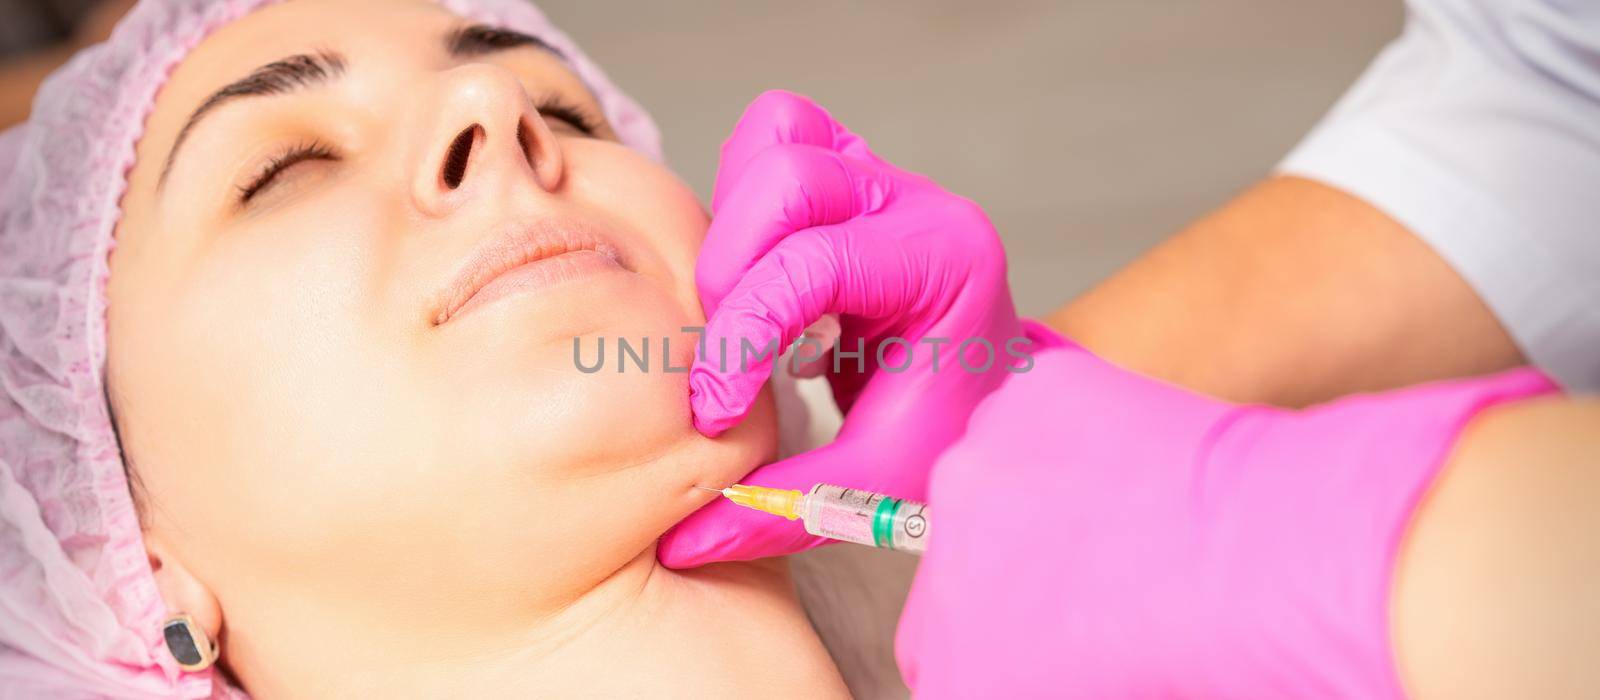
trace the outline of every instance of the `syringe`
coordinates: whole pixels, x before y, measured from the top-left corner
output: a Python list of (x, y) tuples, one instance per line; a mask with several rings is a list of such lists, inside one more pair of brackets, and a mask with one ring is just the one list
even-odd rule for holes
[(924, 504), (890, 497), (868, 491), (818, 483), (808, 492), (736, 484), (721, 490), (699, 487), (704, 490), (717, 491), (738, 505), (794, 520), (801, 519), (806, 530), (813, 535), (916, 554), (921, 554), (925, 549), (929, 530), (928, 509)]

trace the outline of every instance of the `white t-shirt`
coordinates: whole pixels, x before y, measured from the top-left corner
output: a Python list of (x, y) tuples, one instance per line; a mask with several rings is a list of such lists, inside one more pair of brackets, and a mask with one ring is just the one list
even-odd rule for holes
[(1406, 27), (1324, 119), (1278, 166), (1279, 172), (1312, 178), (1349, 192), (1384, 211), (1426, 241), (1466, 279), (1498, 317), (1529, 359), (1571, 391), (1600, 392), (1600, 0), (1409, 0)]

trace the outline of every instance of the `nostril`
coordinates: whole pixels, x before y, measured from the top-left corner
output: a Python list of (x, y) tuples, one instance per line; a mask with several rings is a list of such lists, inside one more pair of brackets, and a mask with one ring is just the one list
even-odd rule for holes
[(457, 135), (450, 145), (443, 167), (441, 177), (445, 185), (452, 190), (458, 188), (463, 181), (474, 144), (482, 130), (480, 126), (474, 124)]

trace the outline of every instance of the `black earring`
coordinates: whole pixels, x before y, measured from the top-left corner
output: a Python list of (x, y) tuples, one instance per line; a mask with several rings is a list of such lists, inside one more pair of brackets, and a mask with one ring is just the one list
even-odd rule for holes
[(215, 643), (210, 637), (188, 614), (178, 613), (166, 619), (163, 625), (163, 636), (169, 651), (178, 662), (180, 667), (189, 671), (203, 670), (214, 663), (218, 655), (218, 650)]

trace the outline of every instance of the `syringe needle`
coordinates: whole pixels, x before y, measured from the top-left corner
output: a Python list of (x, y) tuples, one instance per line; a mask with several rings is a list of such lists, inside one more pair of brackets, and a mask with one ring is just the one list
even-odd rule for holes
[(694, 485), (693, 488), (694, 488), (719, 494), (723, 492), (720, 489), (716, 489), (697, 485)]

